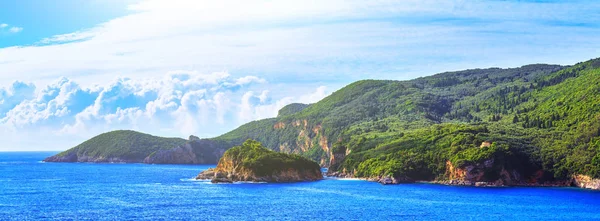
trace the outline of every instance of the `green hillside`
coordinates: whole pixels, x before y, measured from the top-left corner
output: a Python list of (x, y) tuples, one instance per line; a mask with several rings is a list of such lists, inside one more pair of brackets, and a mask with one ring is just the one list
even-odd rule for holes
[(278, 111), (278, 117), (281, 117), (294, 114), (303, 110), (310, 105), (298, 103), (293, 103), (283, 107), (283, 108)]
[[(458, 167), (466, 165), (474, 165), (488, 159), (495, 159), (495, 166), (514, 171), (525, 177), (531, 177), (538, 171), (544, 172), (541, 178), (548, 180), (568, 179), (571, 175), (580, 174), (600, 178), (600, 72), (598, 60), (593, 60), (549, 74), (538, 75), (530, 79), (521, 77), (491, 88), (473, 96), (465, 97), (456, 102), (451, 102), (451, 107), (438, 118), (441, 123), (416, 129), (406, 129), (401, 125), (393, 123), (399, 120), (386, 119), (380, 124), (385, 126), (386, 130), (372, 130), (378, 124), (354, 125), (343, 134), (344, 141), (337, 143), (338, 151), (351, 151), (342, 162), (331, 169), (337, 170), (354, 171), (356, 176), (367, 177), (386, 175), (427, 180), (443, 177), (447, 172), (447, 161)], [(485, 141), (494, 141), (490, 148), (478, 148)], [(500, 174), (488, 173), (488, 175), (498, 177)]]
[[(129, 162), (141, 162), (149, 155), (157, 151), (171, 149), (186, 143), (186, 140), (179, 138), (164, 138), (128, 130), (120, 130), (102, 134), (88, 140), (77, 146), (45, 160), (45, 161), (76, 162), (112, 162), (116, 161)], [(119, 160), (111, 160), (111, 158), (117, 159)]]
[[(394, 175), (426, 180), (440, 178), (447, 174), (447, 161), (458, 167), (478, 163), (485, 159), (495, 158), (496, 166), (517, 171), (524, 176), (532, 176), (539, 171), (544, 171), (542, 178), (546, 180), (565, 179), (575, 173), (599, 177), (600, 161), (598, 135), (600, 131), (600, 86), (599, 60), (595, 59), (569, 67), (539, 64), (507, 69), (492, 68), (443, 73), (408, 81), (363, 80), (346, 86), (324, 99), (296, 113), (250, 123), (217, 138), (235, 143), (250, 138), (256, 139), (276, 150), (299, 153), (325, 165), (332, 163), (330, 171), (352, 171), (353, 175), (363, 177)], [(330, 158), (337, 153), (343, 155), (343, 161), (329, 162)], [(485, 141), (493, 141), (491, 148), (478, 148)]]
[[(529, 87), (534, 80), (565, 68), (554, 65), (528, 65), (520, 68), (504, 69), (497, 68), (468, 70), (457, 72), (450, 72), (408, 81), (365, 80), (352, 83), (320, 101), (307, 107), (299, 112), (278, 117), (249, 123), (239, 128), (214, 139), (228, 141), (232, 143), (240, 143), (247, 139), (256, 139), (272, 149), (303, 154), (324, 165), (328, 165), (327, 161), (331, 154), (331, 146), (339, 140), (349, 141), (351, 137), (357, 135), (368, 137), (373, 134), (377, 134), (377, 139), (371, 142), (376, 143), (389, 137), (396, 137), (407, 131), (447, 122), (474, 123), (487, 121), (493, 112), (487, 113), (499, 105), (496, 100), (497, 91), (505, 87)], [(286, 127), (274, 127), (277, 123)]]

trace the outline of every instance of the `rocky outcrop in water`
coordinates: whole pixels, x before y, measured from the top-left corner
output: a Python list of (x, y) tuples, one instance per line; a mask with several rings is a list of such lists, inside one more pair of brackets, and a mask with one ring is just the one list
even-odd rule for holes
[(234, 147), (225, 152), (224, 156), (220, 159), (216, 168), (212, 168), (202, 172), (195, 178), (199, 180), (210, 180), (214, 183), (228, 183), (241, 181), (252, 182), (274, 182), (278, 183), (283, 182), (315, 181), (323, 178), (319, 165), (315, 162), (299, 156), (275, 152), (266, 148), (262, 147), (260, 143), (252, 140), (248, 140), (242, 146)]
[(587, 189), (600, 190), (600, 179), (594, 179), (589, 176), (583, 175), (576, 175), (573, 177), (573, 181), (572, 183), (573, 185), (578, 187)]
[(394, 184), (409, 183), (413, 183), (416, 181), (407, 177), (401, 177), (385, 176), (381, 176), (379, 177), (375, 177), (367, 179), (367, 180), (380, 183), (380, 184), (387, 185)]

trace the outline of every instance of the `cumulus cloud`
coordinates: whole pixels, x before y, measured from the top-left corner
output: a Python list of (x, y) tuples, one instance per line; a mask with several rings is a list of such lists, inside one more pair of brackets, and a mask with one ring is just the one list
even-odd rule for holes
[(224, 69), (245, 76), (256, 72), (270, 81), (291, 81), (299, 78), (348, 83), (361, 79), (367, 72), (371, 78), (406, 79), (448, 70), (494, 66), (519, 66), (527, 63), (546, 62), (569, 64), (596, 56), (597, 50), (590, 50), (589, 42), (594, 42), (599, 33), (595, 26), (599, 21), (596, 15), (600, 4), (586, 1), (563, 2), (503, 1), (478, 1), (467, 4), (463, 1), (408, 0), (404, 1), (349, 1), (343, 0), (321, 1), (181, 1), (144, 0), (137, 1), (129, 7), (134, 13), (82, 30), (48, 37), (35, 44), (0, 49), (0, 68), (3, 72), (0, 83), (6, 84), (21, 76), (42, 81), (68, 75), (85, 85), (105, 79), (115, 73), (127, 73), (131, 78), (156, 77), (169, 70), (190, 69), (208, 73)]
[(18, 81), (15, 81), (10, 87), (6, 88), (0, 88), (0, 117), (6, 116), (6, 112), (14, 108), (23, 101), (29, 99), (33, 98), (35, 90), (36, 89), (34, 85), (30, 83), (26, 83)]
[[(120, 125), (124, 122), (134, 125), (139, 125), (140, 121), (144, 124), (153, 124), (157, 126), (169, 126), (184, 133), (196, 133), (198, 128), (216, 123), (224, 123), (225, 112), (229, 101), (225, 98), (226, 94), (233, 95), (235, 91), (231, 89), (228, 85), (237, 85), (242, 78), (232, 78), (227, 72), (217, 72), (209, 74), (202, 74), (186, 71), (169, 72), (163, 79), (145, 79), (141, 80), (119, 79), (100, 90), (92, 105), (74, 116), (76, 122), (65, 126), (63, 132), (75, 132), (86, 129), (85, 124), (95, 124), (100, 123)], [(264, 80), (257, 78), (257, 82), (264, 82)]]
[(273, 102), (269, 95), (269, 91), (265, 90), (260, 93), (256, 93), (252, 91), (248, 91), (242, 96), (240, 108), (238, 115), (238, 122), (243, 123), (254, 120), (268, 118), (277, 116), (279, 110), (285, 106), (292, 103), (303, 103), (307, 104), (314, 103), (329, 95), (325, 86), (320, 86), (311, 92), (294, 97), (283, 97)]
[(9, 27), (11, 26), (5, 23), (0, 23), (0, 31), (4, 30), (3, 29), (11, 33), (17, 33), (23, 31), (23, 29), (24, 28), (15, 26)]
[(11, 27), (10, 29), (9, 27), (9, 32), (13, 33), (17, 33), (22, 31), (24, 29), (21, 27)]
[(106, 84), (85, 87), (68, 78), (61, 78), (37, 90), (33, 83), (15, 82), (8, 87), (0, 89), (0, 129), (15, 132), (31, 133), (38, 130), (43, 131), (47, 139), (58, 137), (70, 137), (87, 138), (101, 132), (117, 129), (127, 129), (142, 130), (150, 133), (183, 137), (193, 133), (205, 137), (216, 136), (223, 132), (233, 129), (241, 123), (264, 118), (275, 117), (280, 108), (292, 102), (314, 102), (326, 95), (324, 87), (319, 87), (313, 92), (298, 96), (273, 97), (266, 89), (257, 94), (251, 89), (266, 86), (267, 81), (256, 76), (232, 77), (228, 72), (217, 72), (208, 74), (186, 71), (173, 71), (160, 78), (145, 78), (141, 79), (117, 78)]
[(267, 81), (263, 79), (255, 76), (246, 76), (241, 78), (240, 78), (236, 80), (236, 84), (239, 85), (243, 85), (255, 82), (260, 83), (264, 83)]

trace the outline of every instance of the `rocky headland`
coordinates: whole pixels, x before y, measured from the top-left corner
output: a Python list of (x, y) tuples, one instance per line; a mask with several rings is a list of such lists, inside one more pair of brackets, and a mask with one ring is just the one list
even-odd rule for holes
[(190, 136), (188, 140), (177, 138), (167, 138), (154, 136), (134, 131), (123, 130), (125, 131), (114, 131), (102, 134), (92, 138), (77, 146), (53, 156), (44, 159), (44, 162), (74, 162), (97, 163), (136, 163), (159, 164), (216, 164), (218, 159), (225, 151), (224, 145), (208, 139), (200, 139), (195, 136)]

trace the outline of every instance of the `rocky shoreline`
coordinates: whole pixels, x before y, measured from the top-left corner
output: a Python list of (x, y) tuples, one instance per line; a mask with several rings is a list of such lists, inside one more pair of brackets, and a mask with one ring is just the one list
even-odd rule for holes
[(76, 156), (78, 155), (74, 152), (68, 154), (64, 156), (57, 156), (57, 155), (49, 157), (43, 160), (43, 162), (52, 162), (75, 163), (142, 163), (142, 161), (140, 160), (130, 159), (126, 159), (118, 157), (112, 157), (108, 158), (102, 157), (81, 156)]
[(266, 183), (282, 183), (301, 182), (316, 181), (322, 179), (322, 174), (320, 177), (318, 173), (306, 172), (300, 172), (293, 170), (282, 171), (278, 173), (265, 176), (257, 176), (250, 172), (245, 172), (221, 171), (215, 168), (211, 168), (200, 173), (196, 178), (196, 180), (209, 180), (213, 183), (226, 183), (243, 182)]
[(574, 187), (592, 190), (600, 190), (600, 179), (594, 179), (588, 176), (582, 175), (575, 175), (569, 180), (558, 181), (538, 183), (527, 183), (523, 182), (506, 185), (498, 181), (492, 182), (485, 182), (481, 181), (477, 182), (472, 181), (455, 179), (451, 180), (440, 180), (426, 181), (420, 180), (400, 179), (389, 176), (372, 177), (368, 178), (360, 177), (356, 177), (348, 173), (336, 172), (327, 173), (327, 177), (346, 178), (359, 179), (379, 183), (383, 185), (393, 185), (411, 183), (425, 183), (455, 186), (491, 187)]

